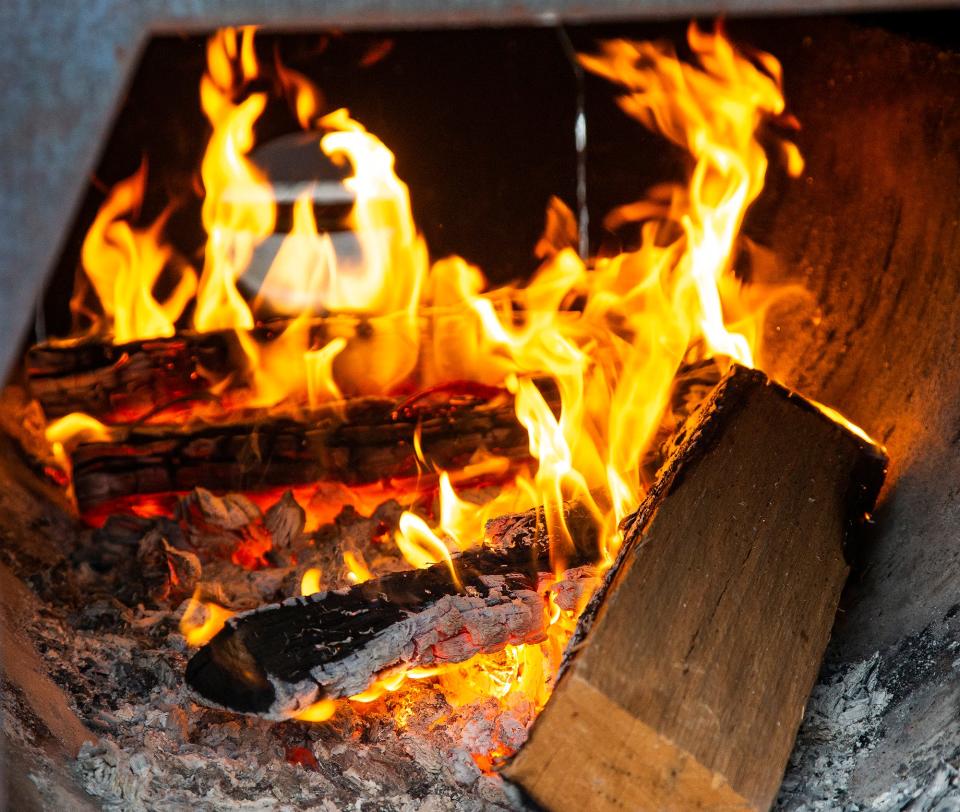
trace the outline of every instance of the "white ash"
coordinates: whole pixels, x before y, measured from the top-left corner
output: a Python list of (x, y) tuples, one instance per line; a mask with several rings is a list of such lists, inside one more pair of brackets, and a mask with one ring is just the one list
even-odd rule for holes
[(541, 642), (544, 638), (542, 597), (531, 590), (515, 591), (511, 600), (500, 603), (495, 602), (502, 593), (503, 578), (484, 578), (490, 590), (489, 598), (470, 594), (444, 596), (428, 609), (413, 615), (392, 626), (358, 651), (345, 658), (314, 669), (310, 673), (329, 696), (352, 696), (367, 689), (377, 673), (388, 667), (404, 664), (427, 666), (440, 662), (462, 662), (483, 651), (491, 651), (508, 643)]
[[(30, 629), (58, 681), (68, 689), (84, 722), (100, 737), (82, 747), (74, 772), (81, 786), (108, 810), (149, 809), (247, 810), (372, 808), (386, 810), (484, 810), (524, 808), (518, 797), (497, 777), (482, 772), (470, 754), (469, 746), (519, 745), (533, 716), (524, 708), (506, 710), (490, 699), (453, 709), (434, 685), (418, 681), (368, 707), (347, 703), (330, 722), (320, 725), (294, 722), (276, 723), (207, 710), (190, 702), (181, 677), (188, 651), (169, 614), (119, 609), (102, 630), (76, 630), (53, 612)], [(300, 748), (308, 753), (308, 766), (295, 765)], [(33, 778), (42, 784), (42, 770)]]
[[(804, 722), (805, 732), (811, 742), (826, 744), (822, 752), (817, 752), (816, 745), (806, 753), (807, 769), (796, 773), (789, 772), (781, 790), (781, 808), (822, 812), (835, 808), (836, 799), (844, 796), (861, 750), (869, 751), (875, 744), (875, 737), (882, 723), (882, 716), (892, 697), (878, 682), (879, 653), (870, 658), (838, 672), (815, 687), (807, 704)], [(790, 803), (790, 797), (802, 793), (803, 799), (798, 806)], [(794, 751), (794, 760), (801, 756), (801, 751)]]
[[(329, 723), (275, 722), (208, 709), (192, 703), (182, 677), (190, 652), (177, 624), (186, 603), (128, 606), (107, 595), (72, 609), (50, 594), (45, 612), (25, 625), (26, 630), (47, 663), (52, 677), (68, 693), (77, 715), (97, 737), (82, 748), (73, 770), (79, 785), (105, 809), (225, 809), (264, 810), (283, 809), (472, 810), (524, 809), (519, 796), (497, 776), (481, 769), (471, 752), (514, 750), (522, 745), (534, 716), (532, 704), (516, 701), (506, 706), (488, 698), (453, 708), (433, 681), (408, 681), (402, 690), (367, 705), (345, 701)], [(295, 587), (296, 567), (273, 567), (252, 574), (224, 560), (203, 557), (202, 594), (239, 609), (262, 602), (265, 594)], [(463, 627), (481, 633), (468, 607), (457, 606), (446, 643), (453, 641)], [(529, 599), (510, 609), (527, 631), (534, 600), (542, 617), (542, 597), (531, 591)], [(277, 533), (284, 526), (297, 553), (309, 552), (295, 521), (273, 525)], [(49, 793), (52, 780), (40, 761), (30, 778)], [(413, 645), (427, 647), (445, 640), (413, 635)], [(116, 548), (136, 560), (137, 543)], [(168, 545), (151, 543), (150, 549), (166, 552)], [(0, 699), (7, 719), (8, 691)]]
[(838, 664), (830, 661), (841, 653), (840, 647), (833, 647), (808, 706), (775, 808), (795, 812), (824, 812), (828, 810), (894, 812), (957, 812), (960, 808), (960, 677), (960, 605), (955, 606), (941, 620), (860, 662)]

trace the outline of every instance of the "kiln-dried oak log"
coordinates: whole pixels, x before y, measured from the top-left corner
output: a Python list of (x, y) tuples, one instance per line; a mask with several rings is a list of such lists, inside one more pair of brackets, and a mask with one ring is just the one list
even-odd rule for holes
[(873, 505), (886, 469), (883, 453), (758, 372), (735, 368), (716, 389), (636, 514), (624, 521), (625, 541), (617, 561), (581, 619), (554, 694), (533, 727), (529, 740), (503, 772), (547, 810), (767, 809), (774, 798), (823, 654), (848, 568), (843, 547), (848, 531)]
[(110, 442), (83, 443), (72, 451), (73, 482), (80, 509), (85, 511), (110, 500), (139, 495), (189, 491), (198, 486), (221, 492), (286, 487), (330, 480), (353, 486), (394, 478), (416, 477), (421, 469), (413, 445), (415, 431), (420, 427), (422, 452), (430, 462), (451, 470), (463, 468), (480, 448), (515, 461), (529, 458), (529, 442), (526, 430), (517, 421), (512, 399), (506, 395), (487, 401), (480, 398), (461, 398), (457, 403), (415, 405), (397, 410), (400, 400), (372, 397), (351, 399), (339, 407), (323, 408), (304, 413), (299, 419), (267, 415), (258, 420), (243, 419), (191, 428), (163, 425), (114, 430), (118, 436)]
[[(423, 569), (393, 573), (346, 589), (297, 598), (234, 616), (214, 638), (194, 655), (187, 667), (186, 680), (192, 691), (206, 704), (273, 719), (287, 719), (319, 699), (349, 696), (364, 691), (380, 673), (390, 668), (463, 661), (478, 653), (497, 651), (505, 645), (539, 642), (545, 634), (546, 599), (538, 588), (541, 575), (550, 571), (548, 538), (542, 510), (501, 518), (490, 524), (487, 546), (453, 558), (462, 588), (456, 586), (445, 563)], [(566, 520), (578, 544), (568, 563), (573, 568), (598, 559), (597, 531), (587, 512), (573, 507)], [(589, 569), (570, 570), (570, 579), (591, 578)]]

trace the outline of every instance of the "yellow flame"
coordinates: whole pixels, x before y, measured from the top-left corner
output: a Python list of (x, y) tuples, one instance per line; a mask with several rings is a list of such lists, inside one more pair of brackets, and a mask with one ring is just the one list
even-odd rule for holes
[(180, 621), (180, 630), (189, 645), (194, 646), (202, 646), (215, 636), (235, 613), (224, 608), (212, 602), (199, 600), (200, 591), (198, 588), (191, 598)]
[(841, 425), (849, 431), (868, 443), (883, 449), (883, 445), (879, 443), (872, 438), (859, 426), (848, 419), (838, 411), (830, 407), (811, 399), (807, 400), (825, 415)]
[(263, 173), (247, 158), (255, 143), (254, 125), (266, 106), (266, 93), (252, 93), (236, 104), (233, 98), (259, 71), (253, 47), (254, 27), (241, 29), (223, 29), (212, 37), (207, 46), (208, 68), (200, 87), (202, 108), (213, 128), (201, 166), (204, 194), (202, 217), (207, 239), (194, 316), (194, 326), (200, 331), (235, 328), (249, 330), (254, 324), (252, 313), (235, 284), (251, 262), (255, 247), (273, 232), (276, 214), (271, 186)]
[(162, 231), (171, 209), (167, 209), (146, 230), (134, 229), (126, 218), (132, 217), (142, 203), (146, 181), (147, 167), (145, 161), (135, 174), (115, 185), (98, 212), (84, 239), (81, 251), (81, 264), (98, 298), (104, 316), (99, 328), (109, 334), (117, 344), (142, 339), (173, 336), (175, 323), (196, 290), (196, 276), (188, 269), (184, 271), (176, 287), (162, 302), (155, 298), (154, 289), (172, 253), (171, 249), (160, 241)]
[(46, 440), (52, 445), (66, 445), (72, 442), (108, 442), (113, 438), (113, 433), (109, 427), (86, 413), (75, 412), (64, 416), (49, 424), (45, 431)]
[(424, 568), (443, 561), (450, 571), (451, 577), (458, 589), (463, 588), (449, 550), (446, 545), (429, 527), (423, 519), (411, 512), (406, 511), (401, 515), (398, 531), (395, 537), (397, 545), (405, 559), (415, 568)]
[(337, 356), (345, 349), (347, 342), (342, 336), (330, 340), (322, 349), (305, 352), (304, 357), (306, 366), (308, 402), (312, 408), (330, 400), (340, 400), (344, 397), (334, 378), (333, 363)]
[(372, 574), (364, 561), (353, 553), (346, 550), (343, 554), (343, 559), (348, 571), (347, 578), (354, 584), (362, 583), (372, 578)]
[(338, 703), (334, 700), (330, 699), (322, 699), (295, 714), (293, 718), (301, 721), (318, 723), (327, 721), (334, 715), (338, 707)]
[(321, 591), (321, 571), (317, 568), (309, 568), (303, 574), (301, 579), (300, 592), (302, 596), (309, 596), (317, 593)]

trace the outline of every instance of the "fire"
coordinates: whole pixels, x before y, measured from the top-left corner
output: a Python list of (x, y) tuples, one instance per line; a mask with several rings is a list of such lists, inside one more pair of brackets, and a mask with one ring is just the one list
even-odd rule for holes
[(200, 593), (199, 588), (191, 598), (182, 616), (180, 623), (180, 630), (186, 639), (188, 644), (192, 646), (202, 646), (216, 635), (234, 613), (210, 601), (201, 601), (199, 597)]
[[(206, 246), (194, 298), (193, 329), (237, 331), (247, 364), (219, 387), (246, 391), (240, 405), (310, 407), (360, 394), (443, 389), (458, 381), (510, 395), (535, 463), (480, 505), (454, 486), (470, 473), (439, 470), (425, 454), (418, 432), (415, 445), (421, 469), (439, 483), (437, 520), (432, 524), (411, 510), (403, 514), (394, 543), (414, 568), (444, 562), (459, 588), (455, 554), (481, 542), (486, 519), (538, 505), (545, 506), (553, 579), (561, 579), (573, 541), (564, 519), (564, 505), (576, 501), (593, 515), (604, 544), (603, 567), (613, 562), (621, 542), (617, 527), (644, 496), (642, 462), (663, 420), (680, 365), (706, 359), (752, 365), (758, 356), (763, 306), (738, 279), (734, 262), (744, 216), (762, 189), (769, 161), (758, 134), (765, 121), (785, 114), (780, 69), (772, 55), (739, 52), (721, 31), (707, 32), (689, 27), (690, 61), (680, 60), (668, 44), (613, 41), (580, 58), (584, 67), (618, 86), (623, 111), (690, 154), (690, 176), (653, 188), (643, 201), (613, 210), (605, 221), (610, 230), (633, 229), (639, 240), (634, 249), (612, 257), (579, 257), (562, 236), (576, 221), (560, 201), (551, 202), (546, 233), (536, 249), (543, 262), (529, 281), (489, 291), (482, 272), (457, 256), (431, 263), (413, 220), (408, 187), (395, 175), (393, 153), (343, 109), (325, 112), (323, 96), (305, 77), (278, 64), (274, 74), (303, 131), (296, 136), (329, 161), (331, 178), (307, 180), (281, 201), (264, 165), (254, 129), (271, 103), (251, 28), (225, 29), (210, 39), (200, 95), (212, 131), (200, 169)], [(163, 217), (145, 232), (134, 232), (124, 220), (142, 198), (144, 173), (115, 187), (86, 239), (100, 254), (100, 271), (83, 259), (115, 339), (172, 334), (193, 278), (188, 274), (171, 299), (159, 303), (150, 293), (169, 253), (159, 245)], [(400, 689), (406, 679), (434, 678), (453, 706), (484, 697), (521, 697), (542, 708), (579, 612), (559, 607), (549, 581), (544, 583), (546, 642), (511, 647), (450, 668), (389, 673), (352, 701), (363, 704)], [(230, 614), (207, 603), (203, 620), (191, 620), (202, 605), (194, 598), (182, 624), (190, 644), (210, 638)], [(348, 550), (342, 556), (353, 584), (373, 577), (367, 563)], [(335, 225), (318, 218), (319, 203), (347, 205), (349, 212)], [(275, 339), (257, 339), (255, 324), (279, 316), (286, 320)], [(298, 717), (315, 722), (331, 718), (336, 704), (324, 699)], [(509, 462), (480, 453), (471, 469), (506, 473)], [(780, 145), (789, 173), (799, 174), (803, 163), (793, 144)], [(320, 571), (306, 570), (299, 588), (305, 596), (321, 590)], [(276, 234), (279, 204), (291, 206), (292, 223), (287, 234)], [(65, 443), (71, 432), (51, 426), (51, 441)], [(96, 438), (100, 428), (75, 422), (74, 428)], [(559, 392), (559, 411), (544, 393)], [(311, 328), (323, 316), (322, 340)], [(354, 339), (361, 320), (366, 338)]]
[(348, 571), (348, 579), (354, 584), (362, 583), (371, 579), (373, 575), (362, 558), (349, 551), (343, 552), (343, 559)]
[(312, 704), (298, 713), (294, 718), (300, 721), (313, 722), (324, 722), (330, 719), (335, 713), (339, 705), (335, 700), (325, 699)]
[(304, 596), (309, 596), (317, 593), (321, 591), (321, 571), (316, 568), (308, 568), (303, 574), (301, 578), (300, 593)]
[[(196, 276), (188, 269), (172, 292), (162, 303), (155, 298), (154, 289), (172, 253), (171, 249), (161, 243), (161, 233), (172, 209), (168, 207), (147, 229), (135, 229), (129, 221), (138, 211), (143, 201), (148, 166), (144, 161), (136, 173), (113, 187), (86, 235), (81, 249), (81, 265), (99, 300), (102, 312), (95, 330), (109, 334), (118, 343), (174, 335), (174, 326), (196, 289)], [(76, 297), (71, 304), (75, 315), (80, 315), (81, 303)]]

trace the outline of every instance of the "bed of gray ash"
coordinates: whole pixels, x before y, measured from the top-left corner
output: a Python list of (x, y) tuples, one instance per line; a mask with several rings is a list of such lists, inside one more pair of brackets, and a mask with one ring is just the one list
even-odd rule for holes
[[(325, 589), (349, 584), (341, 553), (351, 551), (362, 556), (375, 575), (407, 567), (389, 542), (402, 509), (394, 501), (383, 504), (368, 519), (348, 507), (332, 523), (311, 534), (303, 533), (303, 511), (289, 493), (264, 515), (243, 496), (217, 497), (199, 490), (182, 500), (171, 520), (113, 517), (101, 530), (84, 533), (69, 561), (33, 586), (49, 602), (29, 626), (29, 634), (57, 684), (64, 688), (77, 715), (93, 734), (73, 766), (73, 778), (104, 809), (291, 809), (466, 810), (523, 808), (522, 800), (500, 777), (480, 769), (472, 754), (523, 744), (534, 710), (520, 701), (505, 709), (493, 698), (455, 709), (429, 680), (415, 681), (369, 705), (346, 703), (327, 723), (272, 722), (207, 709), (192, 702), (184, 687), (183, 672), (191, 651), (179, 629), (179, 621), (197, 585), (203, 595), (237, 611), (296, 594), (303, 571), (310, 566), (321, 569)], [(3, 691), (8, 736), (29, 748), (32, 724), (13, 691)], [(229, 550), (261, 541), (265, 532), (273, 541), (266, 566), (251, 572), (231, 562)], [(29, 775), (46, 799), (58, 797), (40, 765)]]
[(954, 812), (960, 809), (960, 604), (955, 605), (945, 616), (886, 650), (860, 660), (845, 660), (843, 648), (835, 643), (829, 648), (822, 672), (810, 698), (775, 809), (779, 812), (819, 812), (873, 810), (880, 812)]

